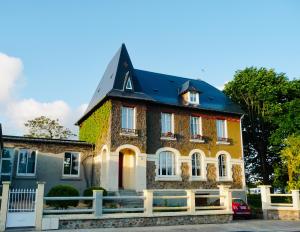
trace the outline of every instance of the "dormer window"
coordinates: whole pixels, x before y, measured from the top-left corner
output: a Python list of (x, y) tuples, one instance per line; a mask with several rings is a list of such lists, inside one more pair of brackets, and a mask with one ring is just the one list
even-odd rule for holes
[(132, 84), (130, 76), (127, 80), (125, 88), (127, 89), (125, 90), (132, 90)]
[(131, 79), (129, 71), (126, 73), (125, 80), (125, 90), (133, 90), (132, 80)]
[(188, 102), (191, 104), (199, 104), (199, 94), (200, 93), (196, 92), (189, 91), (188, 94)]

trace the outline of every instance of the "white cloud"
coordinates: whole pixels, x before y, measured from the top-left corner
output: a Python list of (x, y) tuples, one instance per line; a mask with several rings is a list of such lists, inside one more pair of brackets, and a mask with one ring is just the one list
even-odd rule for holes
[(2, 122), (4, 122), (3, 128), (4, 130), (4, 134), (22, 135), (26, 133), (26, 129), (24, 125), (25, 122), (40, 116), (46, 116), (52, 119), (58, 119), (63, 126), (67, 127), (75, 133), (77, 133), (78, 128), (73, 125), (82, 115), (87, 107), (87, 104), (83, 104), (73, 110), (64, 100), (58, 100), (50, 102), (41, 102), (35, 99), (30, 98), (28, 99), (13, 99), (11, 94), (19, 83), (23, 68), (22, 61), (19, 59), (14, 57), (10, 57), (4, 54), (0, 53), (0, 118)]
[(227, 80), (222, 86), (218, 86), (217, 88), (222, 91), (223, 91), (225, 86), (228, 82)]
[(5, 101), (9, 99), (12, 90), (15, 86), (17, 81), (21, 76), (23, 68), (22, 61), (18, 58), (8, 56), (2, 53), (0, 53), (0, 103)]

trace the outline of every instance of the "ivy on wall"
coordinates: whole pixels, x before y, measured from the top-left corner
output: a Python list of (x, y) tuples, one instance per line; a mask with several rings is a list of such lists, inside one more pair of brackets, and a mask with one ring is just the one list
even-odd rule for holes
[(80, 124), (79, 135), (79, 139), (96, 145), (96, 147), (101, 146), (104, 144), (108, 142), (109, 137), (109, 133), (111, 112), (112, 106), (111, 101), (106, 101), (103, 105), (96, 110), (84, 121)]

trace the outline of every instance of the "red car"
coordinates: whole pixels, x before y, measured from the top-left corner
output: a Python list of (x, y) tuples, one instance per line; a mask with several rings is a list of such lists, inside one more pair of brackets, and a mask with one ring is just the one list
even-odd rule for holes
[(248, 218), (250, 218), (251, 214), (251, 210), (250, 208), (242, 199), (238, 198), (233, 198), (232, 201), (232, 208), (235, 217), (242, 216)]

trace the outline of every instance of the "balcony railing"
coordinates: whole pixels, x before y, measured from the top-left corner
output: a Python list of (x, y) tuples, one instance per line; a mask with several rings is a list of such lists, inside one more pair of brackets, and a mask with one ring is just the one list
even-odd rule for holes
[(136, 129), (125, 128), (121, 128), (121, 133), (123, 134), (134, 135), (138, 135), (138, 130)]
[(164, 138), (176, 139), (175, 134), (171, 132), (164, 132), (166, 133), (161, 133), (161, 137)]
[(218, 137), (217, 140), (217, 142), (223, 143), (227, 143), (230, 144), (231, 143), (231, 139), (222, 137)]
[(191, 139), (194, 140), (200, 140), (198, 141), (202, 140), (200, 141), (205, 141), (205, 137), (200, 134), (191, 134)]

